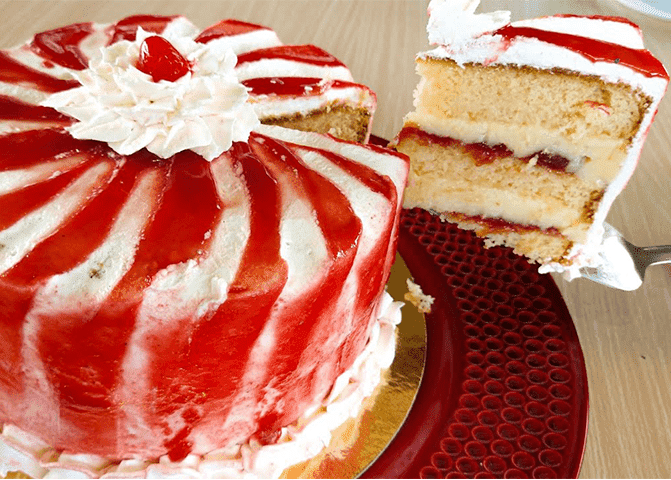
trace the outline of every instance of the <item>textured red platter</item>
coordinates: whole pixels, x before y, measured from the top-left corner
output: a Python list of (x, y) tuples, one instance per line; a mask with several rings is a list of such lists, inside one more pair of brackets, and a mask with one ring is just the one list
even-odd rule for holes
[(404, 424), (384, 452), (363, 474), (363, 478), (576, 478), (580, 470), (587, 432), (588, 392), (584, 359), (575, 328), (565, 304), (551, 276), (539, 274), (536, 267), (506, 248), (485, 248), (481, 239), (422, 210), (416, 209), (402, 213), (399, 251), (414, 279), (427, 294), (436, 298), (431, 313), (426, 315), (427, 342), (425, 372), (414, 404)]

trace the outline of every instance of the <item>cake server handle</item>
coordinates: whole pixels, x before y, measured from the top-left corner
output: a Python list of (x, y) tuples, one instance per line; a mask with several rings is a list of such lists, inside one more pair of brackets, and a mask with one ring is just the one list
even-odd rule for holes
[(661, 246), (642, 247), (642, 249), (648, 257), (649, 262), (648, 266), (662, 264), (671, 264), (671, 245), (665, 245)]
[(635, 290), (642, 285), (647, 267), (652, 265), (665, 264), (671, 264), (671, 245), (639, 247), (629, 242), (611, 225), (604, 223), (604, 235), (599, 250), (599, 263), (594, 266), (580, 268), (581, 277), (615, 288), (628, 291)]

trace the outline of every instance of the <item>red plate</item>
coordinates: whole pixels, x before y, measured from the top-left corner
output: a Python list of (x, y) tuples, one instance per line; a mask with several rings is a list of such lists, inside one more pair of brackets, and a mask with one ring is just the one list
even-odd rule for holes
[(436, 298), (431, 313), (426, 315), (427, 342), (425, 371), (415, 402), (399, 432), (382, 454), (361, 476), (368, 478), (576, 478), (579, 472), (584, 452), (587, 428), (588, 394), (585, 364), (577, 333), (565, 304), (551, 276), (538, 274), (537, 268), (505, 247), (486, 248), (480, 238), (422, 210), (416, 209), (402, 213), (399, 251), (415, 280), (427, 294)]

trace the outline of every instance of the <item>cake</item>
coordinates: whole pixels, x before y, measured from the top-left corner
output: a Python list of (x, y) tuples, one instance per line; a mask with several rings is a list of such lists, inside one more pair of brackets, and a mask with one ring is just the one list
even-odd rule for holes
[(416, 57), (417, 70), (421, 78), (415, 93), (415, 110), (405, 117), (404, 124), (394, 142), (397, 150), (410, 156), (411, 168), (403, 206), (425, 208), (486, 238), (486, 245), (504, 244), (541, 265), (541, 271), (561, 271), (570, 278), (580, 266), (592, 263), (602, 235), (604, 219), (616, 196), (622, 191), (635, 169), (645, 138), (668, 83), (668, 75), (662, 64), (645, 49), (639, 27), (620, 17), (558, 15), (510, 23), (510, 12), (475, 13), (478, 1), (459, 2), (434, 0), (429, 4), (429, 41), (437, 47)]
[(327, 130), (331, 114), (336, 135), (367, 137), (374, 97), (366, 87), (352, 83), (346, 67), (318, 48), (279, 46), (272, 30), (227, 20), (201, 32), (182, 17), (130, 17), (113, 25), (78, 24), (38, 34), (28, 43), (0, 54), (0, 473), (19, 471), (32, 476), (276, 476), (285, 467), (318, 453), (332, 429), (354, 412), (379, 381), (381, 369), (391, 361), (399, 307), (384, 290), (394, 257), (402, 194), (408, 171), (408, 158), (394, 151), (285, 127)]

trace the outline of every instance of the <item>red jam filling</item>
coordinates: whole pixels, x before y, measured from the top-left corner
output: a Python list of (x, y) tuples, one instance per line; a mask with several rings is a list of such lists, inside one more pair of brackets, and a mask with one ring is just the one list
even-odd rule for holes
[(554, 227), (543, 229), (534, 225), (526, 225), (514, 223), (498, 218), (491, 218), (480, 216), (471, 216), (455, 212), (451, 212), (447, 214), (449, 220), (457, 222), (472, 223), (476, 223), (483, 228), (477, 231), (477, 236), (486, 236), (501, 233), (518, 232), (516, 233), (535, 232), (541, 232), (548, 235), (562, 237), (561, 232)]
[(162, 37), (156, 36), (152, 36), (145, 39), (140, 46), (140, 55), (137, 64), (137, 68), (141, 71), (151, 76), (154, 82), (165, 80), (172, 82), (187, 74), (190, 70), (190, 66), (188, 62), (175, 48), (172, 44)]
[(480, 166), (493, 163), (498, 160), (512, 157), (527, 163), (535, 159), (537, 165), (554, 171), (568, 173), (566, 170), (569, 164), (569, 160), (561, 155), (552, 154), (540, 151), (528, 156), (522, 157), (515, 157), (512, 151), (502, 144), (493, 145), (489, 145), (485, 143), (466, 143), (450, 137), (445, 137), (429, 133), (413, 126), (405, 126), (398, 135), (398, 141), (412, 137), (418, 141), (425, 145), (432, 144), (437, 144), (446, 147), (459, 147), (469, 154), (476, 166)]
[(340, 80), (331, 80), (326, 82), (319, 78), (299, 77), (263, 77), (244, 80), (241, 83), (250, 90), (250, 95), (267, 95), (292, 96), (318, 96), (330, 89), (346, 88), (350, 87), (363, 88), (367, 88), (362, 85)]

